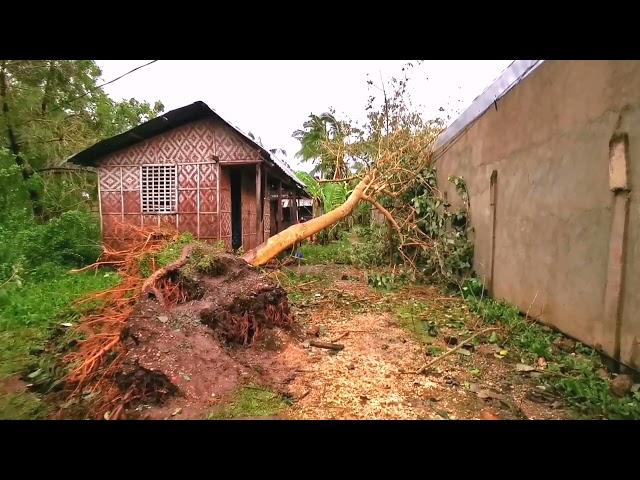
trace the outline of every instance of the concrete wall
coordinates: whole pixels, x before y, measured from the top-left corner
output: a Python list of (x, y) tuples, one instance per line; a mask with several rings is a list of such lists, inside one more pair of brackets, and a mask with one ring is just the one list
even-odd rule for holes
[[(587, 344), (597, 346), (633, 368), (640, 369), (640, 203), (637, 190), (640, 180), (640, 61), (546, 61), (452, 142), (435, 155), (439, 183), (453, 203), (460, 202), (453, 186), (447, 180), (448, 175), (460, 175), (466, 180), (469, 190), (475, 245), (474, 267), (480, 277), (491, 283), (494, 297), (504, 299), (542, 321)], [(628, 188), (631, 192), (611, 190), (609, 181), (610, 141), (621, 134), (627, 134)], [(494, 169), (497, 173), (495, 193), (495, 228), (490, 197), (490, 178)], [(491, 274), (493, 227), (495, 231), (493, 251), (493, 280)], [(628, 217), (623, 218), (628, 201)]]

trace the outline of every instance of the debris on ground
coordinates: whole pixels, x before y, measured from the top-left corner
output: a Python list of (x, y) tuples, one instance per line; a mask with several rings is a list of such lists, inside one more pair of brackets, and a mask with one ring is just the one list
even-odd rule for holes
[[(305, 265), (262, 273), (233, 255), (201, 245), (189, 251), (187, 261), (175, 268), (170, 265), (136, 301), (126, 304), (129, 313), (119, 332), (117, 348), (103, 359), (81, 391), (93, 389), (108, 393), (94, 411), (95, 418), (197, 419), (202, 418), (377, 419), (565, 419), (567, 411), (558, 397), (531, 378), (546, 372), (547, 362), (543, 357), (523, 359), (499, 341), (505, 334), (495, 326), (484, 328), (460, 298), (444, 297), (438, 287), (410, 285), (386, 292), (369, 285), (361, 271), (353, 266)], [(144, 290), (138, 282), (136, 293)]]
[(328, 349), (338, 351), (344, 349), (344, 345), (326, 342), (316, 341), (317, 340), (313, 340), (309, 342), (310, 345), (319, 348)]
[(630, 392), (634, 384), (633, 379), (630, 375), (624, 374), (619, 374), (611, 381), (610, 386), (612, 393), (618, 397), (622, 397)]
[[(202, 242), (187, 245), (177, 260), (160, 268), (153, 268), (154, 273), (144, 281), (139, 265), (142, 258), (158, 252), (177, 236), (173, 233), (137, 229), (137, 239), (128, 250), (108, 253), (120, 267), (125, 280), (118, 286), (90, 297), (106, 300), (105, 304), (79, 324), (88, 337), (66, 358), (76, 366), (66, 380), (73, 396), (88, 390), (102, 394), (91, 410), (97, 418), (139, 418), (143, 409), (146, 418), (199, 418), (210, 408), (212, 398), (221, 399), (250, 378), (262, 376), (264, 381), (281, 381), (280, 369), (287, 375), (296, 367), (296, 362), (278, 361), (278, 355), (296, 333), (285, 290), (260, 271), (250, 266), (239, 257)], [(263, 353), (262, 358), (243, 358), (250, 346)], [(255, 372), (261, 365), (265, 367), (260, 374)]]
[(554, 340), (553, 345), (562, 351), (567, 352), (573, 352), (576, 346), (576, 342), (570, 338), (564, 337), (560, 337)]

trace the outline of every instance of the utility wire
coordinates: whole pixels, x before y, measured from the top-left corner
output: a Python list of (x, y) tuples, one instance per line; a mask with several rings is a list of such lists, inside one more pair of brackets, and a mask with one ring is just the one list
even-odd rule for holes
[[(123, 74), (116, 78), (95, 87), (89, 90), (83, 94), (69, 100), (63, 104), (55, 107), (50, 110), (51, 111), (60, 110), (64, 107), (77, 100), (84, 97), (97, 90), (107, 85), (111, 84), (136, 71), (147, 66), (157, 62), (157, 59), (147, 63), (139, 66)], [(30, 119), (23, 123), (15, 126), (15, 128), (23, 126), (28, 123), (36, 119)]]
[(95, 88), (88, 91), (84, 94), (74, 98), (65, 103), (63, 106), (68, 104), (85, 96), (94, 91), (107, 85), (111, 84), (120, 79), (142, 68), (157, 62), (157, 59), (147, 63), (143, 65), (137, 67), (114, 79), (110, 81), (97, 86)]

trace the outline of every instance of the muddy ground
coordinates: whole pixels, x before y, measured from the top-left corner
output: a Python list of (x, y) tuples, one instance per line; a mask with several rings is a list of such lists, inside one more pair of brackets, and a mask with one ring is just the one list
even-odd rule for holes
[[(561, 402), (544, 394), (535, 384), (536, 366), (525, 372), (513, 354), (487, 342), (467, 346), (441, 360), (425, 374), (415, 373), (422, 365), (451, 348), (478, 329), (478, 319), (469, 313), (461, 299), (444, 297), (436, 287), (404, 287), (391, 292), (378, 291), (367, 284), (363, 272), (353, 267), (333, 265), (295, 266), (270, 273), (271, 280), (287, 289), (295, 323), (290, 327), (265, 329), (251, 346), (223, 342), (216, 331), (203, 323), (194, 312), (193, 303), (166, 312), (153, 300), (142, 302), (130, 328), (136, 332), (138, 345), (129, 352), (130, 359), (150, 372), (162, 372), (174, 389), (160, 405), (138, 404), (128, 412), (129, 418), (175, 419), (202, 419), (226, 407), (242, 386), (251, 385), (278, 393), (288, 400), (288, 406), (270, 418), (293, 419), (563, 419), (568, 415)], [(310, 346), (310, 340), (339, 343), (345, 347), (337, 351)], [(427, 343), (420, 330), (435, 328)], [(415, 306), (421, 307), (416, 315), (411, 314)]]
[(563, 419), (567, 415), (558, 400), (547, 398), (541, 399), (530, 372), (517, 372), (518, 360), (491, 344), (480, 344), (475, 348), (465, 348), (444, 358), (425, 374), (415, 374), (418, 369), (433, 357), (424, 355), (427, 349), (413, 329), (424, 328), (424, 315), (408, 321), (397, 314), (416, 302), (427, 306), (429, 322), (439, 326), (439, 333), (430, 346), (440, 346), (442, 352), (447, 351), (455, 340), (462, 341), (457, 329), (478, 325), (478, 319), (468, 312), (462, 300), (444, 297), (435, 287), (406, 287), (390, 293), (383, 293), (368, 286), (362, 272), (352, 267), (334, 266), (305, 266), (295, 269), (300, 273), (328, 276), (327, 280), (309, 284), (302, 300), (294, 302), (297, 317), (307, 328), (320, 327), (321, 339), (337, 340), (346, 347), (337, 353), (311, 347), (307, 349), (308, 364), (289, 386), (294, 398), (304, 396), (282, 415), (287, 418), (322, 419)]

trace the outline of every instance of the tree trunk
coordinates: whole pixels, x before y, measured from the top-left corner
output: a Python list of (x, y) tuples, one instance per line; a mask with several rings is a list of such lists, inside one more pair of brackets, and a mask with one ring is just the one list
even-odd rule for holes
[[(16, 134), (12, 126), (10, 119), (8, 96), (8, 84), (6, 74), (6, 59), (0, 67), (0, 97), (2, 97), (2, 113), (5, 118), (8, 139), (11, 150), (15, 158), (16, 164), (21, 168), (23, 179), (26, 180), (30, 179), (34, 173), (32, 166), (22, 158), (19, 145)], [(27, 188), (32, 204), (33, 213), (37, 216), (42, 216), (43, 212), (43, 208), (40, 202), (40, 193), (37, 187), (33, 186)]]
[(43, 97), (41, 104), (41, 112), (42, 116), (45, 116), (49, 104), (52, 87), (54, 81), (55, 71), (55, 61), (49, 61), (49, 67), (48, 74), (46, 80)]
[(6, 74), (6, 61), (4, 61), (0, 70), (0, 95), (2, 98), (2, 112), (5, 117), (5, 120), (10, 148), (15, 158), (17, 164), (22, 167), (24, 160), (21, 158), (19, 146), (9, 118), (9, 108), (7, 96), (8, 92)]
[(369, 184), (370, 179), (370, 175), (365, 175), (355, 188), (345, 203), (331, 211), (309, 221), (301, 224), (295, 224), (274, 236), (270, 237), (267, 241), (258, 246), (243, 256), (243, 259), (252, 265), (257, 266), (264, 265), (283, 251), (289, 248), (295, 244), (338, 222), (350, 214), (357, 205), (363, 198), (365, 190)]

